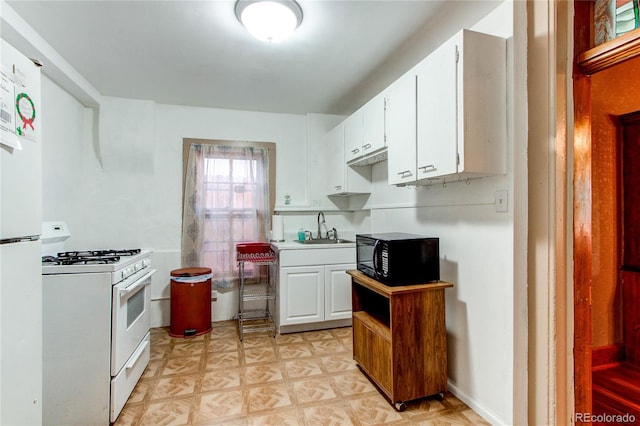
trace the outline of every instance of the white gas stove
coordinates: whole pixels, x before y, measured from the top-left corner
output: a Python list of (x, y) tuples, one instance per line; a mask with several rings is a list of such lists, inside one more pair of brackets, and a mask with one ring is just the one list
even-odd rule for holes
[(112, 273), (113, 285), (125, 279), (139, 271), (148, 267), (151, 265), (151, 251), (140, 249), (108, 249), (106, 250), (76, 251), (60, 252), (53, 256), (43, 256), (42, 261), (42, 271), (44, 275), (57, 274), (64, 274), (85, 273), (108, 272)]
[(48, 424), (104, 424), (115, 421), (147, 365), (150, 357), (150, 283), (154, 270), (150, 269), (152, 252), (144, 249), (61, 251), (61, 244), (69, 235), (65, 223), (48, 223), (43, 225), (43, 376), (43, 423)]

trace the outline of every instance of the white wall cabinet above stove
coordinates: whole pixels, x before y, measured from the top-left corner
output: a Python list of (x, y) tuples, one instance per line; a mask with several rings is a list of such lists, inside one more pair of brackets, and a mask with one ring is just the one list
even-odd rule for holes
[(417, 77), (417, 180), (441, 178), (454, 175), (456, 179), (506, 173), (506, 41), (502, 38), (463, 29), (437, 49), (416, 67)]

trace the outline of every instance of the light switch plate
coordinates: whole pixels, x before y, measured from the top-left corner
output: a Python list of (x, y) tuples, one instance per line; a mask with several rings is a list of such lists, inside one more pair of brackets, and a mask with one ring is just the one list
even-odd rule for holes
[(495, 193), (495, 211), (498, 212), (508, 212), (508, 191), (506, 190), (496, 190)]

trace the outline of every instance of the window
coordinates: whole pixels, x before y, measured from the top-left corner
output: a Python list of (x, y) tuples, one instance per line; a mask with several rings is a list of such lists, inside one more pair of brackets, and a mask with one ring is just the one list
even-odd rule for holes
[[(270, 190), (274, 185), (275, 144), (226, 141), (215, 141), (184, 139), (184, 146), (182, 260), (182, 267), (201, 266), (212, 268), (217, 287), (230, 287), (237, 278), (237, 268), (235, 245), (240, 242), (267, 240), (274, 197)], [(253, 273), (252, 265), (246, 265), (245, 272), (249, 275)]]
[(639, 27), (640, 25), (640, 13), (639, 0), (595, 0), (593, 4), (593, 28), (594, 46), (598, 46), (615, 38), (625, 34)]
[(638, 0), (615, 0), (616, 5), (615, 30), (616, 36), (619, 36), (639, 27), (638, 26), (639, 15)]

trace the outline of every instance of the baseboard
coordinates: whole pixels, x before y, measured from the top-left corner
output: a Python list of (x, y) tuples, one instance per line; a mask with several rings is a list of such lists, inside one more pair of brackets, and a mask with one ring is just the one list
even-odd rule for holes
[(315, 323), (292, 325), (280, 325), (278, 328), (278, 332), (281, 334), (310, 331), (342, 327), (351, 326), (352, 324), (352, 318), (347, 318), (349, 319), (335, 320)]
[(476, 403), (477, 402), (463, 392), (457, 387), (449, 380), (448, 383), (448, 390), (455, 396), (463, 402), (479, 415), (492, 425), (501, 425), (508, 426), (511, 424), (502, 420), (489, 410), (486, 409), (482, 406)]
[(592, 368), (597, 367), (608, 364), (624, 362), (625, 358), (625, 348), (623, 343), (616, 344), (603, 346), (592, 348)]

